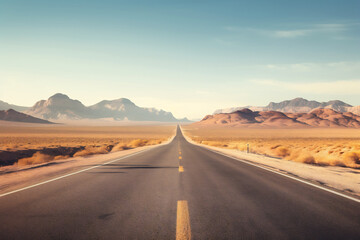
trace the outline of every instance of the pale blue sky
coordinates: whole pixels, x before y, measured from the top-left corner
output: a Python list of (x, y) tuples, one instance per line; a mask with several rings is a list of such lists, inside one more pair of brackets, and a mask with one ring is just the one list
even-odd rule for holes
[(334, 1), (330, 0), (306, 1), (178, 1), (94, 1), (88, 0), (36, 1), (0, 0), (0, 100), (15, 104), (29, 106), (58, 92), (64, 93), (89, 105), (104, 99), (129, 98), (140, 106), (161, 108), (173, 112), (176, 117), (200, 118), (218, 108), (248, 105), (265, 105), (269, 102), (299, 97), (322, 101), (339, 99), (354, 105), (360, 105), (360, 1)]

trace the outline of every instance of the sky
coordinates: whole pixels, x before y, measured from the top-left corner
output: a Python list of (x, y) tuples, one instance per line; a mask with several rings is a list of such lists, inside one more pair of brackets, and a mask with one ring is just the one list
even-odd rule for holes
[(58, 92), (66, 94), (71, 98), (79, 100), (86, 105), (91, 105), (105, 99), (110, 100), (124, 97), (143, 107), (153, 107), (172, 112), (176, 117), (201, 118), (217, 109), (249, 105), (266, 106), (270, 101), (277, 102), (299, 97), (320, 101), (339, 99), (353, 105), (360, 105), (360, 0), (311, 0), (295, 1), (281, 0), (243, 1), (181, 0), (156, 1), (86, 0), (38, 1), (0, 0), (0, 100), (17, 105), (31, 106), (38, 100), (45, 99)]

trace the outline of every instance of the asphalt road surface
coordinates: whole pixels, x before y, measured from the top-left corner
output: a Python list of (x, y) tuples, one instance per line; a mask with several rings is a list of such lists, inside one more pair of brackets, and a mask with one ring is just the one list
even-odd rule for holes
[(188, 143), (178, 128), (175, 139), (169, 144), (158, 147), (118, 161), (38, 186), (8, 195), (0, 198), (0, 239), (62, 239), (190, 239), (267, 239), (360, 239), (360, 203), (331, 193), (283, 176), (247, 164), (210, 151), (204, 148)]

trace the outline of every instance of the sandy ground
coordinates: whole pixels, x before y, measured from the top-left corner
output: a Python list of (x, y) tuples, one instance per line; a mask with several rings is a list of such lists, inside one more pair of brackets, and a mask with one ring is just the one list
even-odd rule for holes
[(51, 161), (51, 162), (43, 164), (22, 167), (14, 166), (8, 166), (0, 168), (0, 194), (2, 194), (32, 185), (67, 174), (101, 164), (136, 153), (154, 148), (168, 143), (172, 141), (173, 137), (171, 139), (158, 145), (145, 146), (132, 149), (105, 154), (71, 158), (64, 160)]
[(301, 178), (314, 183), (336, 189), (346, 193), (360, 197), (360, 169), (355, 169), (343, 167), (329, 166), (318, 166), (295, 162), (285, 160), (278, 158), (267, 157), (267, 156), (256, 154), (243, 152), (238, 150), (215, 147), (197, 143), (193, 141), (187, 136), (185, 137), (188, 141), (196, 145), (200, 146), (234, 157), (238, 159), (245, 160), (276, 171)]
[(18, 163), (21, 165), (44, 162), (72, 157), (96, 154), (148, 145), (158, 144), (170, 138), (175, 132), (175, 125), (143, 126), (84, 126), (62, 125), (36, 125), (32, 124), (4, 125), (0, 125), (0, 166), (6, 166)]

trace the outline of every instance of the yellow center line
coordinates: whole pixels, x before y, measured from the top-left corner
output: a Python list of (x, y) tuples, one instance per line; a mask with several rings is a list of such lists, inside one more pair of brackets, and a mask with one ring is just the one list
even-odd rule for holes
[(179, 155), (181, 155), (181, 151), (179, 151)]
[(179, 166), (179, 172), (184, 172), (184, 170), (183, 166)]
[(181, 155), (180, 157), (179, 155), (179, 159), (182, 159)]
[(191, 238), (190, 218), (189, 216), (188, 205), (187, 201), (183, 200), (177, 202), (177, 217), (176, 236), (176, 240), (190, 240)]

